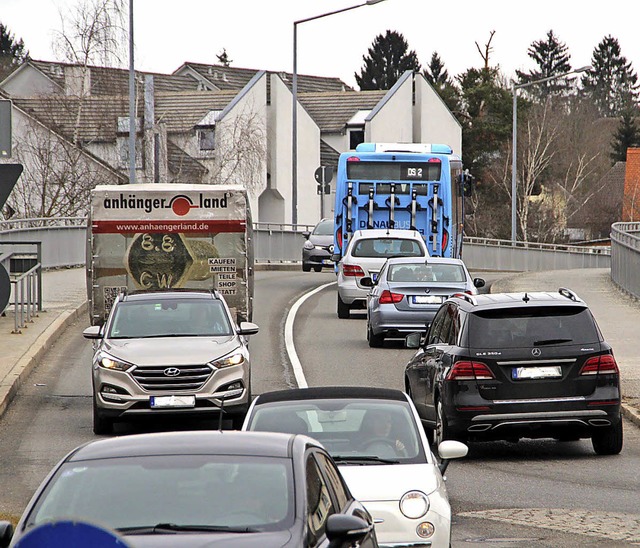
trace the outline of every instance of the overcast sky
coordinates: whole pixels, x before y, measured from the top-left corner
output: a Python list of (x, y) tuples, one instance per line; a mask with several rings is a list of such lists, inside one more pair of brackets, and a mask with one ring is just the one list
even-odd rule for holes
[[(607, 34), (617, 38), (624, 56), (630, 61), (635, 72), (640, 70), (640, 33), (633, 0), (611, 0), (604, 2), (589, 0), (540, 0), (525, 3), (512, 0), (458, 0), (454, 2), (439, 2), (431, 0), (385, 0), (381, 3), (298, 24), (298, 73), (338, 77), (355, 88), (354, 72), (361, 72), (363, 58), (376, 36), (390, 30), (401, 33), (424, 67), (428, 64), (433, 52), (437, 51), (451, 76), (483, 64), (476, 43), (483, 49), (493, 31), (491, 65), (498, 65), (507, 77), (512, 77), (516, 69), (528, 71), (537, 67), (526, 53), (532, 41), (543, 40), (550, 29), (568, 46), (573, 69), (590, 64), (593, 49)], [(134, 0), (135, 65), (138, 70), (171, 73), (185, 62), (217, 63), (217, 56), (225, 47), (234, 67), (292, 72), (293, 66), (293, 22), (365, 2), (355, 0)], [(22, 38), (33, 59), (57, 61), (51, 49), (53, 31), (60, 28), (60, 9), (75, 0), (1, 0), (0, 20), (17, 39)]]

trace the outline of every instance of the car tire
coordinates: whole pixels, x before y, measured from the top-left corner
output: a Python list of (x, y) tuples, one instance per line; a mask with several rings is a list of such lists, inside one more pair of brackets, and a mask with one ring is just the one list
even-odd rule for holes
[(314, 266), (315, 273), (316, 272), (321, 272), (322, 270), (322, 265), (318, 265)]
[(112, 434), (113, 430), (113, 422), (111, 419), (107, 418), (101, 414), (94, 400), (93, 405), (93, 431), (95, 435), (107, 435)]
[(448, 424), (441, 401), (438, 401), (436, 407), (436, 426), (433, 435), (433, 439), (436, 451), (440, 443), (447, 440), (454, 440), (466, 443), (466, 438), (464, 436), (453, 433), (448, 426)]
[(337, 310), (338, 318), (343, 319), (348, 319), (350, 316), (350, 305), (344, 303), (338, 294), (337, 301)]
[(311, 270), (311, 266), (310, 264), (302, 263), (302, 270), (305, 272), (310, 272)]
[(592, 446), (597, 455), (613, 455), (618, 454), (621, 452), (623, 445), (623, 424), (622, 417), (620, 417), (619, 421), (614, 425), (598, 430), (592, 435)]
[(385, 338), (383, 334), (377, 335), (373, 333), (371, 326), (367, 323), (367, 336), (369, 347), (375, 348), (379, 348), (383, 346)]

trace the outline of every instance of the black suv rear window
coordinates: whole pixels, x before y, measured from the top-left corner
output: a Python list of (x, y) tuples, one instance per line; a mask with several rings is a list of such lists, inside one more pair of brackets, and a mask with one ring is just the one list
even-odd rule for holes
[(559, 344), (592, 344), (600, 341), (599, 333), (589, 309), (582, 307), (530, 307), (528, 308), (502, 309), (479, 311), (470, 315), (468, 326), (468, 336), (469, 346), (473, 348), (510, 348), (539, 346)]

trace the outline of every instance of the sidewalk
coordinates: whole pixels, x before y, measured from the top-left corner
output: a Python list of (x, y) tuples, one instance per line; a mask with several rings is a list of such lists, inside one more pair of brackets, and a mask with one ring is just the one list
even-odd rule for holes
[(66, 327), (78, 318), (86, 316), (86, 289), (84, 268), (47, 271), (43, 273), (43, 311), (21, 330), (21, 334), (14, 334), (14, 315), (12, 307), (7, 307), (6, 316), (0, 317), (0, 416), (4, 413), (19, 386)]
[[(640, 426), (640, 342), (636, 330), (640, 323), (640, 302), (626, 296), (611, 282), (608, 269), (579, 269), (547, 272), (532, 272), (516, 274), (494, 283), (490, 292), (547, 291), (556, 291), (561, 287), (568, 287), (577, 293), (590, 307), (607, 341), (612, 345), (622, 375), (623, 410), (626, 417)], [(13, 311), (9, 310), (6, 317), (0, 317), (0, 416), (3, 414), (19, 386), (66, 327), (78, 318), (87, 320), (85, 274), (83, 267), (43, 272), (43, 310), (21, 334), (13, 334), (14, 324)]]

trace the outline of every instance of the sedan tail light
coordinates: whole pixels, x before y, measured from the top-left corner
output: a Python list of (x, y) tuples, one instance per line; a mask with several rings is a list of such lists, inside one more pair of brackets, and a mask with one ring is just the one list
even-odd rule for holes
[(384, 290), (381, 294), (379, 298), (379, 304), (393, 304), (401, 302), (405, 296), (404, 294), (393, 293), (388, 290)]
[(495, 379), (495, 376), (486, 364), (482, 362), (470, 361), (456, 361), (446, 377), (446, 381), (483, 380), (488, 380)]
[(580, 371), (580, 375), (614, 374), (619, 374), (619, 369), (613, 355), (609, 354), (599, 356), (595, 356), (588, 359), (582, 367)]
[(349, 277), (364, 277), (364, 272), (362, 268), (358, 265), (347, 264), (343, 264), (343, 275)]

